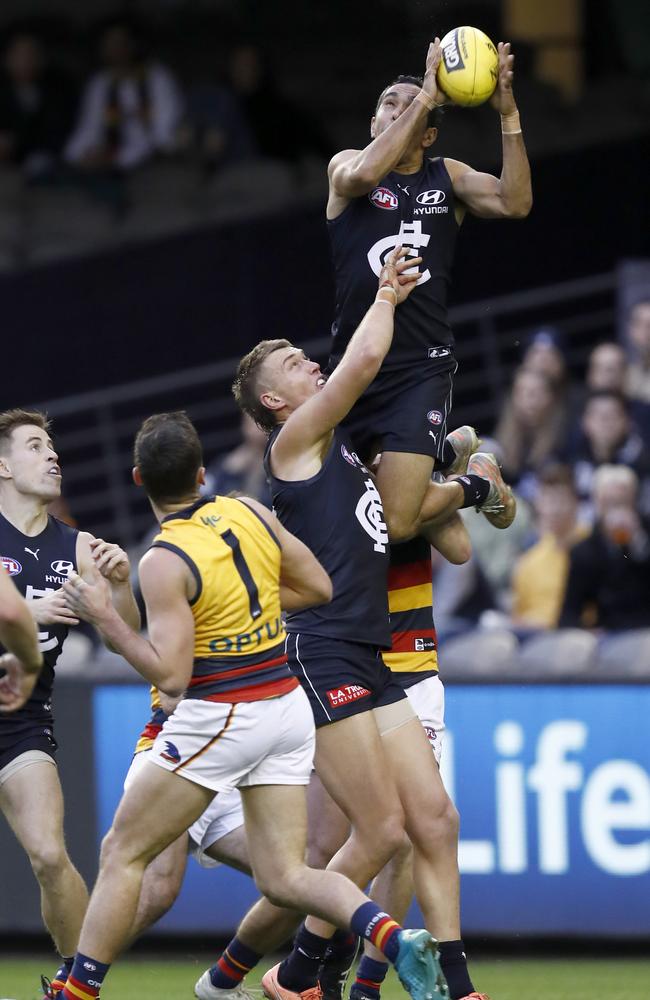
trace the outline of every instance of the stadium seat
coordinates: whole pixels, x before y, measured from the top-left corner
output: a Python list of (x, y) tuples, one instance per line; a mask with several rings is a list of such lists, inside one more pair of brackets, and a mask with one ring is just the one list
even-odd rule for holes
[(548, 676), (557, 678), (558, 675), (567, 675), (582, 674), (594, 668), (596, 656), (597, 637), (590, 632), (580, 629), (562, 629), (536, 635), (522, 643), (519, 653), (519, 670), (524, 675), (533, 675), (537, 678)]
[(146, 204), (166, 204), (170, 202), (178, 204), (186, 204), (195, 199), (200, 180), (197, 169), (184, 163), (166, 162), (157, 162), (137, 170), (128, 177), (127, 188), (130, 203), (135, 207)]
[(204, 190), (203, 194), (204, 212), (206, 217), (212, 220), (226, 221), (230, 219), (242, 218), (253, 215), (258, 216), (275, 211), (291, 202), (295, 195), (295, 183), (290, 168), (281, 162), (269, 159), (241, 163), (218, 172)]
[(147, 202), (134, 204), (118, 227), (119, 239), (128, 242), (158, 238), (195, 229), (202, 219), (196, 206), (171, 200), (166, 203)]
[(602, 639), (597, 652), (597, 667), (600, 674), (607, 672), (613, 681), (619, 678), (643, 678), (650, 681), (650, 629), (635, 630), (609, 635)]
[(7, 270), (12, 268), (20, 262), (23, 249), (23, 231), (22, 217), (20, 211), (9, 205), (2, 205), (0, 200), (0, 270)]
[(114, 217), (108, 207), (79, 190), (71, 189), (35, 189), (30, 196), (27, 223), (27, 256), (30, 263), (81, 255), (113, 245), (115, 241), (116, 231)]
[(442, 677), (453, 679), (482, 679), (488, 677), (500, 678), (505, 671), (510, 671), (516, 659), (518, 645), (517, 640), (513, 633), (505, 629), (477, 629), (448, 641), (440, 652), (439, 657)]

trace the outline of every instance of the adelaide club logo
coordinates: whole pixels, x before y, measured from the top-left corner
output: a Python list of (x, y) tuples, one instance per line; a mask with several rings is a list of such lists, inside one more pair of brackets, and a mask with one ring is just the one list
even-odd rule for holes
[(370, 201), (377, 207), (386, 210), (396, 210), (398, 207), (398, 198), (391, 190), (384, 187), (377, 187), (369, 195)]

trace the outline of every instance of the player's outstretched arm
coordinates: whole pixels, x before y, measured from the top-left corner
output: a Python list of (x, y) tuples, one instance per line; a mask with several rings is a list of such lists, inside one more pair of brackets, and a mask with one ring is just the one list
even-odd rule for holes
[(0, 657), (0, 711), (7, 712), (20, 708), (28, 699), (32, 692), (43, 663), (43, 658), (38, 646), (36, 627), (27, 603), (14, 586), (4, 570), (0, 569), (0, 642), (9, 651)]
[(332, 597), (332, 584), (328, 574), (307, 546), (283, 527), (279, 519), (260, 502), (248, 497), (241, 497), (241, 501), (253, 509), (275, 534), (282, 551), (280, 583), (280, 601), (284, 611), (297, 611), (305, 608), (329, 603)]
[(440, 38), (436, 38), (429, 46), (423, 83), (420, 93), (403, 113), (397, 117), (387, 129), (377, 136), (362, 150), (344, 150), (335, 155), (329, 164), (328, 173), (330, 188), (330, 203), (328, 207), (328, 217), (332, 218), (339, 214), (343, 207), (332, 204), (337, 199), (350, 199), (364, 195), (374, 188), (379, 181), (399, 163), (412, 141), (417, 131), (421, 129), (430, 110), (435, 106), (440, 106), (446, 101), (446, 95), (437, 85), (436, 74), (441, 58)]
[(399, 246), (388, 256), (380, 273), (377, 297), (353, 335), (341, 361), (324, 386), (288, 417), (272, 446), (272, 461), (275, 467), (285, 470), (281, 475), (296, 462), (300, 462), (312, 451), (321, 451), (324, 442), (376, 376), (391, 345), (394, 327), (394, 308), (408, 297), (420, 276), (417, 268), (422, 258), (406, 258), (409, 249)]
[(152, 548), (143, 558), (139, 566), (141, 588), (147, 611), (148, 639), (137, 633), (121, 618), (112, 601), (109, 583), (94, 567), (89, 580), (72, 573), (64, 587), (68, 604), (77, 615), (95, 626), (107, 644), (126, 659), (145, 679), (170, 696), (177, 697), (184, 692), (191, 678), (194, 642), (194, 623), (189, 601), (194, 597), (196, 585), (190, 571), (179, 556), (164, 549)]
[(474, 170), (462, 162), (445, 158), (445, 164), (451, 177), (454, 193), (471, 214), (485, 218), (524, 218), (530, 213), (533, 200), (530, 167), (523, 138), (519, 115), (512, 88), (514, 72), (514, 56), (510, 50), (510, 43), (498, 43), (499, 60), (499, 78), (496, 90), (491, 102), (500, 114), (502, 137), (502, 169), (500, 178)]

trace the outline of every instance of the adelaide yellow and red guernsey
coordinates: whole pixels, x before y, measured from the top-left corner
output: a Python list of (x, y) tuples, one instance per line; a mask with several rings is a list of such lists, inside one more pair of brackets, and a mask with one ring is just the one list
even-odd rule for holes
[(195, 624), (193, 673), (185, 697), (224, 702), (254, 701), (286, 693), (297, 685), (286, 664), (284, 627), (282, 622), (279, 589), (281, 547), (271, 528), (243, 500), (211, 496), (163, 519), (160, 532), (151, 547), (169, 549), (185, 561), (195, 579), (196, 593), (190, 602)]
[(391, 651), (381, 653), (385, 663), (396, 675), (396, 680), (405, 688), (438, 672), (437, 649), (437, 640), (432, 611), (432, 568), (430, 547), (424, 538), (417, 537), (410, 541), (391, 547), (391, 557), (388, 578), (388, 593), (392, 644)]

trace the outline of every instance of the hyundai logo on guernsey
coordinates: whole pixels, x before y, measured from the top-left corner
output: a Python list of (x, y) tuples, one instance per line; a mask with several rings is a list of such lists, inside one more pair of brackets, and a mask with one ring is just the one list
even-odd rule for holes
[(416, 201), (419, 207), (414, 208), (414, 215), (446, 214), (449, 210), (449, 206), (443, 203), (446, 199), (446, 193), (439, 189), (432, 189), (420, 193), (417, 197)]
[(398, 207), (398, 198), (390, 189), (383, 187), (377, 187), (369, 195), (369, 200), (378, 208), (386, 210), (396, 210)]
[(73, 571), (74, 567), (73, 562), (66, 560), (56, 560), (51, 563), (51, 568), (55, 574), (66, 577)]
[(22, 572), (22, 565), (14, 558), (6, 556), (0, 557), (0, 562), (4, 570), (11, 576), (17, 575)]
[(171, 763), (176, 764), (180, 763), (181, 756), (176, 746), (171, 741), (166, 741), (164, 750), (160, 752), (160, 757), (165, 760)]

